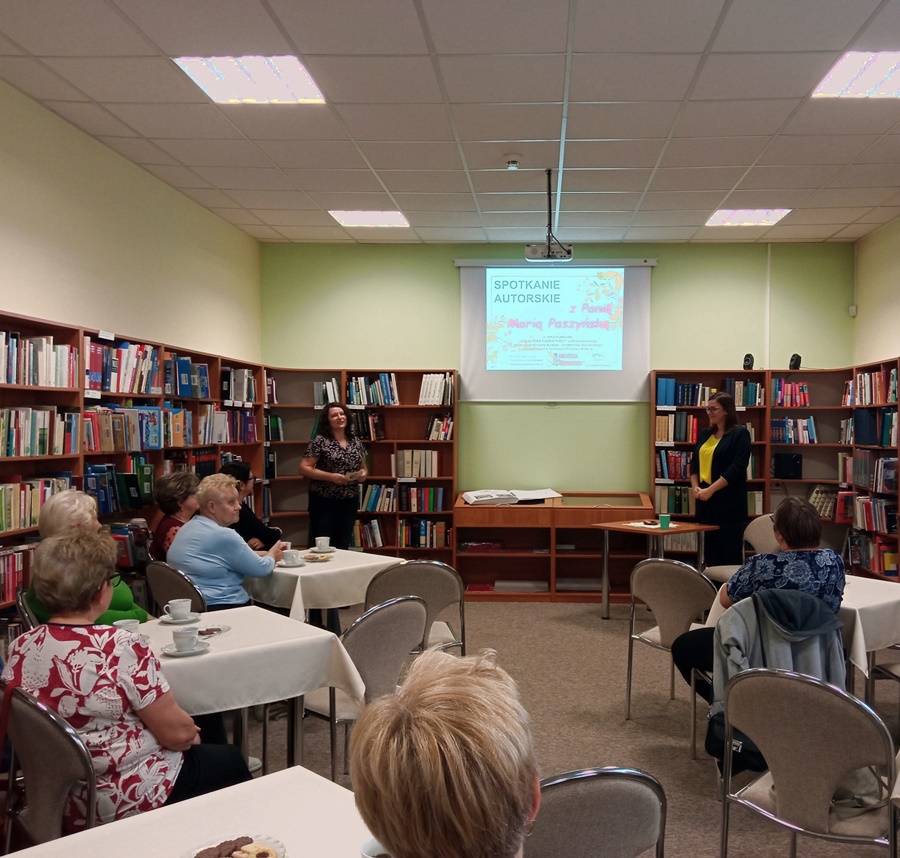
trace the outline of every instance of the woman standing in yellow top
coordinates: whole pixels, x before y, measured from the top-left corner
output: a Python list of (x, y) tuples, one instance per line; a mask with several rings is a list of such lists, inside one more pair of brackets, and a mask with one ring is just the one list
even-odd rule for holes
[(700, 523), (717, 525), (720, 530), (707, 533), (705, 541), (705, 557), (707, 566), (728, 565), (740, 565), (743, 561), (743, 533), (747, 519), (746, 479), (751, 447), (750, 435), (745, 427), (737, 425), (736, 411), (732, 395), (721, 391), (711, 397), (706, 408), (710, 423), (709, 427), (700, 432), (690, 465), (692, 491), (696, 502), (696, 518)]

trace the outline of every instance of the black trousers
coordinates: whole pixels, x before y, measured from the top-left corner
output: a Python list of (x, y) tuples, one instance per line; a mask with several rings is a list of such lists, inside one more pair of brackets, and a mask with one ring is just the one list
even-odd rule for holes
[[(696, 668), (711, 673), (713, 669), (714, 641), (715, 628), (709, 627), (686, 632), (675, 639), (672, 645), (672, 657), (675, 665), (687, 684), (690, 685), (692, 668)], [(696, 693), (708, 703), (712, 704), (713, 692), (712, 685), (699, 677), (696, 683)]]
[[(359, 505), (359, 496), (348, 498), (331, 498), (310, 492), (308, 508), (309, 514), (309, 539), (311, 547), (316, 537), (328, 536), (333, 547), (340, 549), (348, 549), (351, 543)], [(342, 633), (337, 609), (328, 608), (323, 619), (323, 611), (318, 609), (309, 610), (309, 623), (314, 626), (327, 629), (338, 635)]]
[(240, 749), (233, 745), (200, 744), (193, 745), (185, 752), (182, 768), (176, 780), (171, 794), (164, 804), (168, 805), (253, 779), (241, 754)]

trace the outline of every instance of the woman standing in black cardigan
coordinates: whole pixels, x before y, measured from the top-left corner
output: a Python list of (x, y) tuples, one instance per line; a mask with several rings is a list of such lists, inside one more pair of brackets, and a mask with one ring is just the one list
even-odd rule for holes
[(710, 398), (706, 410), (709, 416), (710, 426), (700, 432), (693, 454), (690, 468), (692, 489), (696, 504), (696, 516), (699, 523), (717, 525), (720, 530), (707, 533), (705, 543), (705, 557), (707, 566), (740, 565), (743, 561), (743, 533), (747, 519), (746, 477), (751, 450), (751, 439), (747, 429), (737, 424), (736, 411), (732, 395), (720, 391)]

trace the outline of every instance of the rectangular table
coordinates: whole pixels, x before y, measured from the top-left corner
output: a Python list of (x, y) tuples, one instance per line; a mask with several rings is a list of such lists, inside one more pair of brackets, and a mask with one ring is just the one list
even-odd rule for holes
[(359, 858), (361, 845), (372, 836), (356, 810), (352, 792), (302, 767), (293, 767), (252, 781), (85, 831), (18, 852), (24, 858), (69, 858), (73, 856), (128, 854), (132, 858), (179, 858), (197, 848), (242, 835), (267, 835), (283, 842), (288, 858), (311, 856), (318, 858)]
[(702, 569), (704, 561), (704, 532), (718, 530), (718, 526), (682, 521), (672, 522), (669, 528), (664, 530), (657, 525), (645, 525), (643, 519), (635, 521), (612, 521), (592, 524), (591, 526), (603, 530), (602, 583), (602, 605), (601, 616), (605, 619), (609, 619), (609, 532), (627, 533), (631, 534), (642, 533), (648, 537), (648, 557), (664, 558), (664, 541), (666, 537), (678, 534), (698, 533), (698, 565)]
[(368, 583), (381, 570), (397, 563), (403, 562), (401, 558), (346, 550), (336, 550), (326, 562), (316, 563), (310, 562), (300, 567), (287, 567), (277, 566), (271, 576), (245, 579), (245, 587), (253, 599), (267, 605), (290, 609), (290, 617), (303, 621), (306, 610), (334, 608), (364, 603)]
[(203, 613), (197, 627), (229, 625), (229, 632), (208, 638), (210, 651), (195, 657), (175, 658), (162, 655), (162, 647), (172, 642), (172, 630), (183, 626), (152, 620), (140, 625), (139, 631), (149, 639), (151, 648), (160, 658), (164, 673), (179, 704), (191, 715), (208, 714), (284, 700), (292, 700), (289, 736), (289, 757), (292, 765), (298, 748), (303, 748), (297, 733), (302, 723), (302, 695), (322, 687), (338, 687), (359, 703), (363, 700), (365, 689), (361, 677), (339, 639), (332, 633), (255, 606)]

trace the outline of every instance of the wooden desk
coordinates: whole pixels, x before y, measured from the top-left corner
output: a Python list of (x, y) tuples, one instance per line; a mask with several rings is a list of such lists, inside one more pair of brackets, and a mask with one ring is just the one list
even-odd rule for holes
[(644, 524), (645, 519), (628, 521), (611, 521), (596, 523), (591, 526), (603, 531), (602, 605), (601, 617), (605, 619), (609, 619), (609, 532), (627, 533), (631, 534), (642, 533), (648, 537), (648, 557), (664, 558), (664, 542), (666, 538), (673, 535), (694, 533), (698, 534), (698, 565), (702, 570), (704, 559), (704, 534), (708, 531), (719, 530), (718, 526), (681, 521), (671, 522), (670, 527), (664, 530), (657, 525), (649, 526)]

